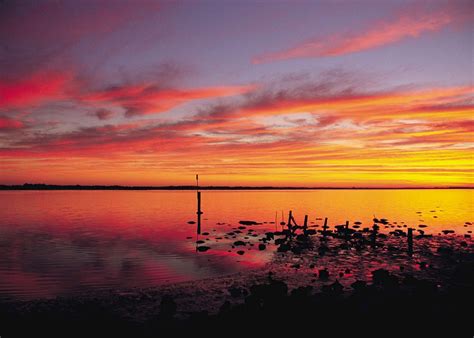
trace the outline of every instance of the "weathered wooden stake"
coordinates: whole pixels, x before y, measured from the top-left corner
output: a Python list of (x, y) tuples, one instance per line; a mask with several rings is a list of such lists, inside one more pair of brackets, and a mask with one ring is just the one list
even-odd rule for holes
[(283, 232), (284, 228), (284, 212), (282, 209), (281, 214), (281, 224), (280, 222), (281, 226), (281, 229)]
[(291, 215), (291, 220), (294, 226), (297, 226), (298, 225), (293, 215)]
[(203, 212), (201, 210), (201, 192), (199, 191), (197, 191), (197, 234), (200, 234), (201, 232), (201, 216)]
[(323, 236), (326, 237), (326, 233), (328, 228), (327, 224), (328, 222), (328, 218), (326, 217), (324, 222), (323, 229)]
[(303, 228), (305, 232), (307, 229), (308, 215), (305, 215)]
[(276, 210), (275, 215), (275, 231), (277, 231), (277, 225), (278, 213)]
[(349, 221), (346, 221), (345, 226), (345, 236), (346, 240), (349, 239)]
[(408, 254), (411, 256), (413, 253), (413, 230), (412, 228), (408, 228), (407, 238), (408, 246)]
[(290, 209), (289, 213), (287, 225), (288, 229), (291, 230), (291, 221), (293, 217), (292, 215), (292, 211)]
[(372, 241), (372, 247), (375, 248), (376, 246), (376, 241), (378, 226), (379, 225), (375, 224), (373, 226), (372, 239), (371, 237)]

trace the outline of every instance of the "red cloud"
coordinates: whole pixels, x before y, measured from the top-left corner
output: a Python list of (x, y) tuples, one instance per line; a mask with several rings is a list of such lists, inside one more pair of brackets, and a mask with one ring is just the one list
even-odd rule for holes
[(189, 101), (214, 97), (228, 96), (245, 93), (253, 87), (249, 86), (233, 86), (213, 87), (186, 89), (164, 89), (152, 84), (143, 84), (139, 85), (127, 85), (114, 87), (101, 91), (93, 92), (84, 96), (82, 100), (91, 103), (109, 103), (116, 104), (122, 107), (126, 110), (126, 116), (129, 117), (162, 112)]
[(260, 63), (278, 61), (296, 58), (307, 58), (316, 57), (337, 56), (371, 49), (397, 42), (410, 37), (415, 38), (425, 33), (439, 30), (455, 21), (460, 22), (466, 20), (466, 14), (458, 9), (450, 8), (443, 8), (433, 12), (413, 8), (409, 8), (390, 21), (386, 20), (382, 20), (375, 23), (367, 29), (357, 33), (347, 34), (337, 34), (327, 37), (312, 39), (288, 49), (281, 51), (261, 55), (254, 58), (253, 63)]
[(50, 99), (55, 99), (64, 95), (65, 87), (70, 78), (70, 75), (66, 73), (52, 72), (40, 72), (34, 74), (27, 78), (20, 79), (16, 81), (0, 81), (0, 108), (15, 108), (38, 103)]
[(21, 121), (5, 117), (0, 116), (0, 132), (3, 131), (8, 131), (13, 130), (20, 129), (24, 128), (24, 123)]

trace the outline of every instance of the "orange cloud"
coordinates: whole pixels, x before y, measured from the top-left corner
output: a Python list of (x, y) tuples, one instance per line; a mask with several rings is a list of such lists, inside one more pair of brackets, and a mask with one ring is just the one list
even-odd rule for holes
[(410, 7), (404, 10), (394, 18), (382, 20), (374, 23), (364, 30), (356, 33), (336, 34), (330, 36), (314, 38), (290, 48), (280, 51), (261, 55), (254, 58), (252, 62), (257, 63), (271, 62), (299, 58), (312, 58), (332, 56), (338, 56), (368, 50), (397, 42), (407, 38), (416, 38), (425, 33), (438, 31), (444, 27), (456, 21), (463, 21), (468, 17), (466, 13), (461, 10), (451, 7), (440, 8), (435, 11), (431, 11), (421, 8)]

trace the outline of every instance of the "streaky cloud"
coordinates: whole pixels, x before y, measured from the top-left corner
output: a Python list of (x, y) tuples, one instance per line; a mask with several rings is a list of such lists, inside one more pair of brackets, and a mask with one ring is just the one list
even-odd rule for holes
[(337, 33), (327, 36), (322, 36), (311, 39), (284, 50), (260, 55), (251, 60), (256, 64), (302, 58), (314, 58), (338, 56), (359, 52), (380, 47), (398, 42), (408, 38), (417, 38), (425, 34), (438, 31), (451, 24), (466, 22), (469, 18), (469, 5), (457, 1), (454, 5), (448, 5), (433, 9), (428, 6), (412, 5), (402, 9), (397, 14), (385, 19), (374, 22), (358, 32), (342, 33)]

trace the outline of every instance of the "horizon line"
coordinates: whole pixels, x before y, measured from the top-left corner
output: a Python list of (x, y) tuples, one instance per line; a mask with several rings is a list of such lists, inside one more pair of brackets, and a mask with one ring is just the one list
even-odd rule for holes
[(350, 186), (342, 187), (320, 186), (305, 187), (297, 186), (268, 186), (222, 185), (197, 186), (195, 185), (159, 185), (161, 186), (147, 185), (143, 186), (137, 185), (101, 185), (97, 184), (93, 185), (67, 184), (62, 185), (56, 184), (29, 183), (11, 185), (5, 184), (0, 184), (0, 190), (198, 190), (285, 190), (402, 190), (455, 189), (474, 189), (474, 186), (441, 186), (425, 187), (413, 186), (389, 187), (385, 186), (375, 187), (364, 187)]

